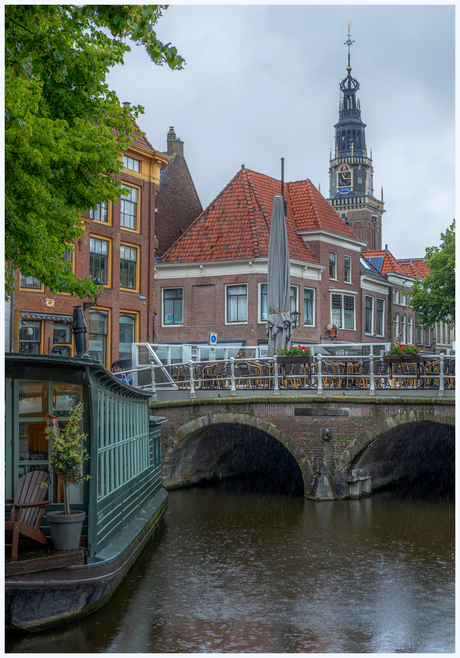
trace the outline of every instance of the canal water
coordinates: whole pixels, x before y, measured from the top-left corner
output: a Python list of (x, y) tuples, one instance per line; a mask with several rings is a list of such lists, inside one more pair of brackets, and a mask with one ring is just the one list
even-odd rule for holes
[(425, 653), (454, 652), (454, 502), (443, 500), (431, 500), (395, 492), (377, 493), (366, 499), (317, 503), (294, 497), (249, 491), (246, 487), (225, 484), (170, 492), (168, 510), (161, 528), (109, 602), (102, 609), (80, 621), (37, 634), (9, 633), (6, 638), (6, 652), (49, 653), (234, 653)]

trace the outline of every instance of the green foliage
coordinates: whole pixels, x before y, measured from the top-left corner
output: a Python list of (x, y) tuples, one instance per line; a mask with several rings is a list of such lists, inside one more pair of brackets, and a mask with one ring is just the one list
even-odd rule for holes
[[(84, 231), (79, 215), (103, 202), (117, 201), (123, 193), (116, 176), (123, 166), (119, 151), (127, 148), (138, 130), (134, 123), (143, 110), (142, 106), (122, 107), (116, 94), (108, 88), (105, 79), (110, 68), (122, 62), (130, 47), (125, 42), (127, 38), (144, 47), (155, 64), (167, 63), (171, 69), (181, 69), (184, 61), (170, 44), (162, 44), (152, 30), (164, 7), (160, 5), (29, 5), (11, 4), (5, 6), (5, 261), (10, 262), (25, 276), (33, 275), (54, 293), (64, 291), (82, 297), (95, 295), (101, 289), (88, 279), (77, 281), (62, 259), (65, 251), (74, 251), (74, 242)], [(14, 280), (10, 268), (6, 266), (5, 275), (8, 293), (12, 291)]]
[(388, 355), (395, 355), (399, 356), (404, 355), (419, 355), (419, 348), (416, 346), (399, 344), (397, 345), (393, 345), (388, 352)]
[(312, 348), (298, 345), (297, 347), (283, 348), (276, 351), (277, 356), (286, 356), (311, 355), (311, 349)]
[(426, 327), (431, 326), (438, 322), (444, 322), (452, 328), (455, 326), (455, 219), (445, 233), (441, 233), (441, 247), (431, 247), (426, 249), (426, 258), (427, 264), (430, 269), (430, 274), (422, 281), (416, 281), (412, 287), (411, 305), (419, 315), (419, 323)]
[(46, 438), (50, 441), (51, 447), (50, 464), (52, 472), (63, 481), (65, 508), (65, 513), (70, 515), (70, 510), (68, 500), (68, 487), (71, 481), (75, 484), (81, 484), (87, 481), (91, 476), (83, 474), (83, 465), (89, 458), (88, 453), (83, 444), (87, 437), (81, 430), (81, 424), (84, 408), (82, 402), (79, 402), (69, 414), (69, 421), (59, 434), (55, 427), (49, 427), (45, 428)]

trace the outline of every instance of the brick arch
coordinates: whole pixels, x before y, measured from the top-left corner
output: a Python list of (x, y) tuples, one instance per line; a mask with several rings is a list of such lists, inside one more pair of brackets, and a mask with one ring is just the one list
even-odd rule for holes
[(446, 418), (441, 419), (437, 411), (423, 408), (419, 410), (413, 410), (396, 414), (381, 421), (375, 423), (372, 427), (358, 435), (342, 454), (337, 469), (344, 473), (350, 470), (353, 464), (369, 445), (377, 439), (392, 429), (405, 425), (425, 421), (455, 426), (455, 412)]
[(248, 414), (225, 412), (223, 413), (209, 414), (190, 421), (176, 430), (174, 436), (174, 440), (178, 443), (190, 440), (212, 426), (223, 425), (243, 425), (252, 427), (258, 429), (274, 438), (277, 441), (282, 444), (295, 460), (301, 472), (304, 485), (304, 496), (310, 495), (313, 489), (314, 479), (312, 468), (310, 463), (306, 455), (293, 438), (289, 436), (286, 432), (275, 425), (258, 417)]

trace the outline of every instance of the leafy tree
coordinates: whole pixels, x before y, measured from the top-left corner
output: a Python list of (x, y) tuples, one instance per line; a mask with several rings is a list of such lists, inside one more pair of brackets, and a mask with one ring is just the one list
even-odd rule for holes
[(78, 215), (103, 202), (115, 201), (124, 193), (116, 176), (121, 169), (120, 150), (126, 149), (138, 130), (134, 122), (143, 110), (142, 106), (122, 107), (116, 93), (110, 90), (104, 79), (111, 66), (122, 63), (125, 53), (131, 50), (125, 38), (145, 47), (152, 61), (160, 65), (166, 62), (172, 70), (182, 68), (184, 61), (173, 47), (158, 40), (153, 29), (165, 5), (25, 5), (11, 4), (5, 6), (5, 262), (6, 291), (12, 292), (14, 280), (8, 261), (25, 276), (33, 275), (53, 292), (66, 291), (81, 297), (94, 295), (100, 288), (87, 279), (77, 281), (63, 259), (64, 251), (74, 251), (74, 240), (85, 232)]
[(416, 281), (412, 287), (411, 305), (419, 315), (419, 321), (423, 326), (428, 327), (438, 322), (443, 322), (453, 328), (455, 324), (455, 219), (445, 233), (441, 233), (441, 247), (431, 247), (426, 249), (426, 260), (431, 273), (422, 281)]

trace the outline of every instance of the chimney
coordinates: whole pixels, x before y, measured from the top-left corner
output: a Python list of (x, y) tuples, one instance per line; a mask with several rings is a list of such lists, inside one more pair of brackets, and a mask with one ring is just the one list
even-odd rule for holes
[(75, 352), (75, 356), (77, 357), (90, 358), (87, 353), (86, 340), (87, 327), (83, 312), (83, 308), (80, 306), (74, 306), (73, 315), (72, 332), (74, 336)]
[(176, 136), (173, 126), (170, 126), (169, 132), (167, 134), (167, 155), (172, 158), (176, 154), (180, 156), (180, 157), (184, 157), (184, 153), (183, 146), (184, 142), (178, 138)]
[(131, 103), (129, 102), (123, 102), (123, 107), (130, 107), (131, 105)]

